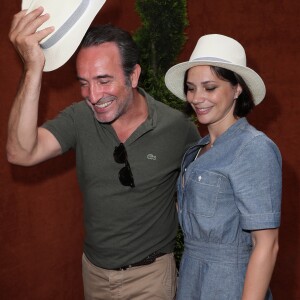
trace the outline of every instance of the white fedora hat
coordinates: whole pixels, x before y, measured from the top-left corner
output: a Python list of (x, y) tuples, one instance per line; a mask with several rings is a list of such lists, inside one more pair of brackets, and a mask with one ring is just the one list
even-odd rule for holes
[(44, 71), (51, 71), (58, 68), (68, 61), (68, 60), (76, 50), (88, 28), (106, 0), (22, 0), (22, 9), (28, 9), (27, 13), (41, 6), (44, 8), (44, 12), (50, 14), (50, 19), (37, 29), (40, 30), (50, 26), (55, 26), (55, 31), (41, 41), (40, 44), (45, 56), (45, 62)]
[(260, 76), (253, 70), (246, 66), (246, 56), (245, 51), (241, 44), (232, 38), (223, 35), (215, 34), (211, 34), (200, 37), (189, 61), (177, 64), (168, 70), (165, 76), (165, 82), (167, 87), (174, 95), (183, 100), (187, 100), (184, 91), (184, 80), (185, 72), (193, 66), (202, 65), (207, 65), (221, 67), (232, 71), (241, 76), (252, 93), (255, 105), (259, 104), (264, 99), (266, 92), (265, 84)]

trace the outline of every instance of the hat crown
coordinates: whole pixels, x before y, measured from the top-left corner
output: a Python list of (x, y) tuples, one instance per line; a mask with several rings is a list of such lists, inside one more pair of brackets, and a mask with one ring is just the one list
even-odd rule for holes
[[(80, 18), (89, 5), (89, 0), (51, 0), (51, 5), (48, 4), (49, 0), (32, 0), (28, 9), (28, 13), (29, 12), (41, 6), (44, 7), (46, 13), (50, 14), (50, 18), (37, 29), (40, 30), (51, 26), (55, 26), (55, 31), (43, 39), (40, 43), (42, 47), (47, 48), (53, 45), (58, 39), (63, 37), (64, 35)], [(51, 42), (45, 42), (49, 40)]]
[(213, 60), (222, 62), (223, 61), (242, 66), (246, 67), (246, 56), (245, 51), (241, 44), (235, 40), (229, 37), (223, 35), (215, 34), (206, 35), (201, 37), (198, 41), (194, 50), (190, 58), (189, 62), (195, 61), (208, 60), (212, 61)]
[(27, 9), (27, 14), (38, 7), (42, 6), (44, 8), (44, 12), (49, 14), (50, 18), (40, 26), (37, 30), (41, 30), (49, 26), (53, 26), (55, 30), (39, 42), (44, 54), (45, 60), (44, 71), (51, 71), (63, 65), (73, 54), (75, 52), (88, 28), (99, 11), (104, 4), (106, 0), (22, 0), (22, 9)]

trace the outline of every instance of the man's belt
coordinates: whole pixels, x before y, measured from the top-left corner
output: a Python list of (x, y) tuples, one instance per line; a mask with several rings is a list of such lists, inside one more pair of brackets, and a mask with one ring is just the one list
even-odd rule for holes
[(129, 268), (146, 265), (153, 264), (151, 263), (155, 262), (156, 258), (160, 257), (166, 254), (161, 252), (155, 251), (142, 260), (136, 263), (135, 263), (120, 267), (121, 268), (112, 269), (118, 271), (125, 270)]

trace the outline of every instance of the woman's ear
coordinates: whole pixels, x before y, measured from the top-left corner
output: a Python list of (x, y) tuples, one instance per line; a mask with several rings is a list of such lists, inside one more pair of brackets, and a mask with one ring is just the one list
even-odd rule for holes
[(237, 84), (234, 96), (234, 99), (237, 99), (242, 92), (242, 88), (240, 84)]

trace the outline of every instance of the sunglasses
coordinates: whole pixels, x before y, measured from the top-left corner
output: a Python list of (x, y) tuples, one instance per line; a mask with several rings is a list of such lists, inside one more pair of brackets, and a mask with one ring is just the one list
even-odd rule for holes
[(123, 143), (120, 143), (119, 146), (116, 146), (113, 155), (115, 162), (122, 164), (124, 163), (125, 165), (119, 172), (119, 179), (121, 184), (125, 186), (135, 187), (133, 175), (127, 157), (127, 153), (125, 147)]

